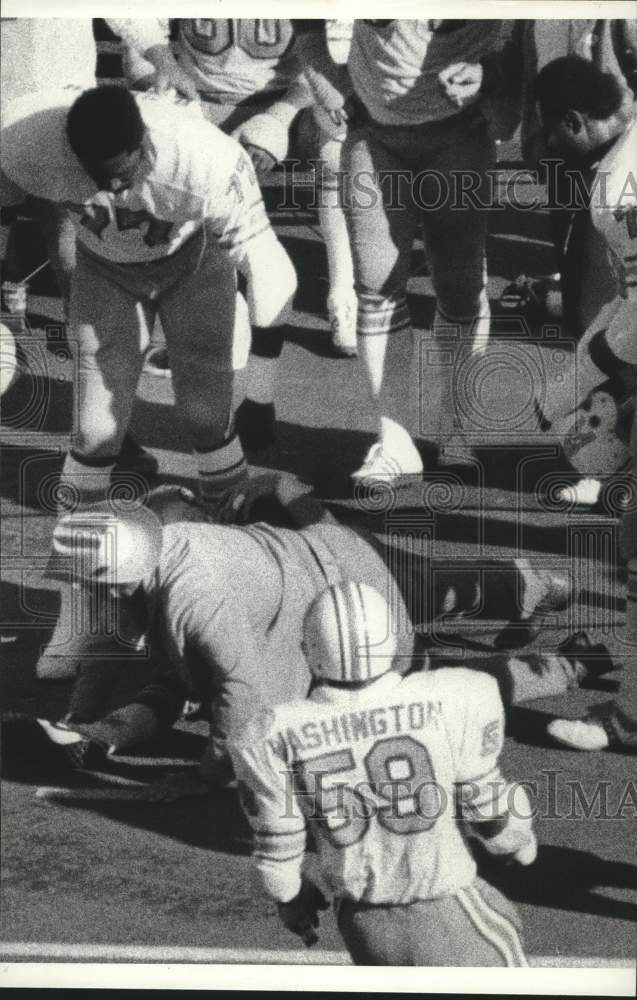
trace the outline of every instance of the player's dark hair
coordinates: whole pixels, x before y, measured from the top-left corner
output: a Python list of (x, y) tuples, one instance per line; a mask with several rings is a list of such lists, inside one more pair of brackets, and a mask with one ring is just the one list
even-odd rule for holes
[(559, 58), (547, 64), (539, 73), (534, 84), (534, 93), (543, 114), (548, 117), (560, 119), (571, 109), (586, 114), (595, 119), (604, 120), (608, 118), (618, 110), (622, 102), (622, 93), (618, 82), (612, 74), (603, 72), (591, 62), (581, 57), (572, 55)]
[(80, 160), (102, 161), (126, 152), (130, 153), (140, 146), (144, 132), (144, 124), (135, 99), (131, 93), (123, 87), (113, 86), (104, 86), (86, 90), (79, 96), (70, 109), (67, 117), (66, 130), (71, 147)]

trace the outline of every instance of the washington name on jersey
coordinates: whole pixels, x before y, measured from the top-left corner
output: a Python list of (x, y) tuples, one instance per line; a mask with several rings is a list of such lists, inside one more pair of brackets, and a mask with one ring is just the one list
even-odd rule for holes
[(306, 826), (311, 823), (319, 854), (318, 871), (311, 870), (311, 876), (328, 894), (375, 904), (401, 904), (453, 892), (472, 883), (477, 869), (457, 823), (458, 812), (467, 819), (492, 819), (506, 812), (506, 784), (497, 766), (504, 733), (503, 707), (495, 680), (464, 668), (413, 673), (403, 678), (392, 671), (359, 692), (319, 685), (306, 700), (277, 706), (258, 716), (231, 750), (242, 798), (255, 835), (255, 859), (268, 892), (277, 899), (289, 899), (297, 890), (305, 852)]

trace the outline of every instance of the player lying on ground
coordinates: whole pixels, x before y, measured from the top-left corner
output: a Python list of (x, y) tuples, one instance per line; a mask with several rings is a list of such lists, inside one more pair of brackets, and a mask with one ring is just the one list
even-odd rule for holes
[(195, 453), (203, 501), (217, 511), (243, 482), (248, 472), (233, 420), (236, 373), (246, 365), (250, 333), (244, 299), (237, 295), (237, 268), (245, 278), (250, 319), (258, 327), (276, 326), (285, 320), (296, 285), (295, 270), (269, 224), (250, 157), (240, 145), (204, 119), (195, 103), (186, 110), (168, 96), (134, 95), (119, 87), (100, 87), (82, 93), (72, 89), (27, 96), (3, 110), (1, 168), (13, 183), (29, 193), (68, 207), (77, 231), (77, 264), (71, 281), (70, 338), (78, 344), (77, 427), (73, 446), (64, 463), (61, 486), (69, 492), (70, 506), (103, 498), (129, 420), (142, 365), (148, 323), (159, 313), (170, 351), (175, 394), (187, 441)]
[[(53, 573), (66, 579), (72, 573), (84, 579), (82, 633), (75, 639), (73, 621), (60, 621), (48, 655), (65, 660), (80, 671), (65, 722), (81, 736), (116, 750), (153, 738), (178, 718), (186, 699), (203, 702), (212, 722), (198, 783), (223, 784), (231, 778), (225, 740), (245, 725), (257, 696), (277, 702), (306, 695), (310, 677), (300, 646), (302, 623), (308, 606), (330, 581), (355, 578), (383, 591), (394, 608), (398, 624), (396, 666), (400, 672), (428, 665), (428, 654), (418, 635), (431, 636), (437, 619), (464, 612), (512, 622), (509, 633), (566, 605), (572, 593), (566, 576), (532, 568), (526, 561), (435, 567), (424, 550), (407, 552), (382, 545), (372, 534), (342, 526), (292, 478), (267, 476), (264, 488), (272, 490), (297, 529), (260, 523), (238, 527), (207, 523), (187, 491), (160, 490), (134, 515), (105, 513), (68, 515), (59, 522), (54, 535)], [(576, 657), (544, 656), (533, 659), (495, 655), (491, 666), (510, 702), (566, 691), (584, 678), (587, 669)], [(152, 675), (145, 685), (135, 652), (145, 642), (151, 655), (141, 663)], [(84, 540), (87, 531), (101, 541), (94, 553)], [(185, 791), (181, 775), (176, 790)], [(108, 555), (112, 545), (118, 561)]]
[[(574, 57), (557, 60), (543, 69), (536, 82), (539, 111), (550, 149), (566, 158), (572, 166), (587, 169), (603, 183), (595, 187), (591, 205), (591, 220), (605, 243), (617, 277), (616, 307), (607, 327), (582, 344), (575, 359), (574, 375), (585, 393), (605, 381), (613, 388), (628, 374), (633, 377), (633, 408), (635, 404), (635, 366), (637, 362), (637, 188), (634, 170), (637, 141), (637, 120), (633, 106), (627, 111), (614, 77), (600, 73), (594, 66)], [(549, 724), (549, 733), (562, 744), (581, 750), (622, 749), (634, 753), (637, 748), (637, 663), (634, 652), (637, 641), (637, 518), (633, 503), (628, 504), (622, 516), (623, 553), (628, 562), (627, 624), (625, 639), (630, 648), (618, 698), (595, 708), (584, 720), (556, 720)], [(630, 475), (634, 480), (637, 460), (637, 425), (634, 417), (630, 445)], [(589, 468), (594, 477), (597, 467)]]
[[(495, 889), (477, 877), (477, 869), (456, 821), (456, 814), (493, 855), (530, 865), (538, 851), (525, 789), (508, 784), (498, 766), (504, 739), (504, 710), (494, 678), (460, 668), (412, 673), (404, 678), (392, 668), (396, 629), (383, 596), (368, 585), (350, 581), (329, 586), (309, 607), (303, 626), (303, 645), (313, 679), (309, 697), (265, 708), (230, 744), (240, 797), (254, 834), (254, 858), (264, 889), (277, 903), (281, 921), (309, 945), (317, 941), (318, 910), (326, 908), (325, 894), (334, 900), (339, 930), (354, 962), (363, 965), (466, 966), (526, 966), (518, 916), (512, 905)], [(313, 835), (317, 854), (305, 854), (308, 831)]]

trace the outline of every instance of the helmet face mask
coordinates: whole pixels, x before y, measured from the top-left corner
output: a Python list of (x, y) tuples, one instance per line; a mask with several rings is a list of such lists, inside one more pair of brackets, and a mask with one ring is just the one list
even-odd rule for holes
[(355, 581), (348, 581), (329, 587), (315, 599), (305, 616), (301, 646), (312, 674), (317, 682), (354, 688), (366, 685), (389, 671), (392, 667), (397, 645), (390, 609), (385, 599), (378, 591), (366, 584)]

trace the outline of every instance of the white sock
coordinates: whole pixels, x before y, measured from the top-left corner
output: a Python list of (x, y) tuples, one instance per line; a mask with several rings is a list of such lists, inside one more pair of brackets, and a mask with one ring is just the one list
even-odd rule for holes
[(278, 358), (272, 358), (262, 357), (251, 353), (248, 362), (248, 380), (247, 397), (252, 401), (263, 404), (273, 403), (274, 399)]
[(338, 203), (339, 191), (329, 188), (324, 188), (321, 193), (318, 215), (320, 227), (326, 249), (330, 291), (333, 295), (338, 290), (346, 290), (351, 294), (354, 284), (353, 264), (348, 231), (343, 209)]
[(389, 333), (382, 333), (371, 336), (359, 337), (359, 351), (369, 382), (372, 397), (377, 400), (380, 394), (383, 382), (385, 367), (385, 361), (389, 339)]

